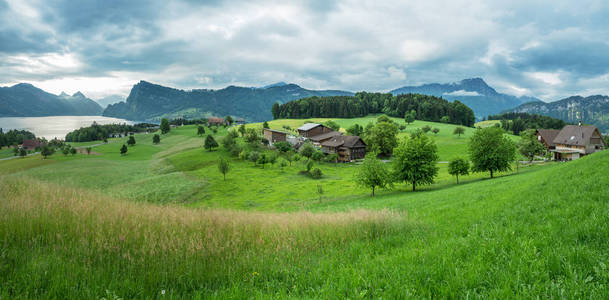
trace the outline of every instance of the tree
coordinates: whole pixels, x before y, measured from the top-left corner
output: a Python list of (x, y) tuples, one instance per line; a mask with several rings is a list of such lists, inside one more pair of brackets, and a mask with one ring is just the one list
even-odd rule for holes
[(103, 143), (107, 144), (108, 143), (108, 139), (106, 138), (104, 138), (103, 141)]
[(222, 172), (224, 180), (225, 182), (226, 180), (226, 175), (229, 171), (230, 169), (230, 165), (227, 159), (221, 157), (218, 162), (218, 168), (221, 174)]
[(460, 135), (465, 133), (465, 129), (463, 127), (459, 126), (455, 127), (455, 128), (453, 132), (453, 134), (458, 135), (460, 138)]
[(129, 138), (127, 142), (128, 145), (130, 146), (134, 146), (136, 143), (134, 136), (129, 136)]
[(20, 148), (19, 149), (19, 155), (20, 157), (24, 157), (27, 156), (27, 151), (22, 147)]
[(305, 157), (310, 158), (311, 158), (313, 154), (316, 151), (312, 144), (308, 141), (303, 145), (301, 147), (300, 154)]
[(259, 131), (254, 128), (247, 128), (245, 134), (244, 139), (245, 141), (253, 146), (257, 146), (260, 144), (261, 140), (261, 138), (258, 132)]
[(87, 155), (90, 155), (92, 148), (90, 147), (86, 147), (85, 149), (87, 153)]
[(396, 180), (408, 182), (412, 184), (413, 191), (416, 191), (416, 185), (432, 184), (438, 172), (437, 161), (438, 161), (437, 148), (434, 141), (424, 134), (413, 135), (405, 138), (399, 146), (395, 149), (393, 167)]
[(444, 116), (441, 118), (441, 122), (444, 123), (450, 123), (450, 117), (448, 116)]
[(361, 125), (357, 124), (355, 124), (347, 128), (347, 133), (354, 136), (361, 136), (363, 133), (364, 129)]
[(534, 129), (530, 129), (521, 132), (521, 139), (518, 144), (518, 150), (521, 154), (529, 159), (531, 163), (536, 155), (542, 155), (546, 150), (545, 146), (538, 141), (536, 133)]
[(255, 166), (260, 156), (260, 153), (256, 151), (253, 151), (249, 153), (248, 158), (251, 162), (252, 161)]
[(236, 145), (236, 142), (232, 136), (233, 135), (227, 135), (222, 139), (222, 143), (224, 148), (229, 151)]
[(420, 129), (425, 133), (429, 133), (427, 132), (431, 131), (431, 127), (429, 125), (426, 125)]
[(244, 137), (246, 132), (246, 128), (244, 124), (243, 124), (239, 126), (238, 131), (241, 135), (243, 137)]
[(205, 134), (205, 130), (203, 126), (199, 125), (197, 128), (197, 135), (199, 136), (203, 136), (201, 135)]
[(215, 140), (211, 134), (209, 136), (208, 134), (204, 142), (204, 148), (208, 150), (208, 151), (212, 151), (214, 147), (215, 148), (218, 147), (218, 143)]
[(62, 153), (65, 155), (63, 156), (67, 156), (70, 152), (70, 147), (71, 149), (70, 145), (67, 145), (62, 148)]
[(43, 145), (41, 149), (41, 154), (43, 157), (43, 159), (45, 159), (49, 156), (53, 155), (55, 153), (55, 149), (52, 147), (47, 145)]
[(321, 204), (322, 200), (322, 197), (324, 193), (324, 192), (323, 188), (321, 184), (318, 184), (317, 187), (316, 191), (319, 197), (319, 201)]
[(167, 119), (165, 118), (163, 118), (160, 125), (161, 133), (164, 134), (168, 133), (170, 130), (170, 125)]
[(153, 139), (153, 144), (159, 144), (160, 142), (160, 136), (158, 134), (154, 134)]
[(128, 150), (127, 146), (124, 143), (120, 149), (120, 152), (121, 156), (126, 155), (126, 154)]
[(326, 161), (328, 162), (332, 162), (336, 164), (338, 161), (339, 156), (338, 155), (337, 153), (331, 153), (326, 156)]
[(317, 150), (319, 151), (314, 151), (312, 155), (311, 154), (311, 159), (318, 162), (324, 159), (324, 155), (321, 151)]
[(284, 153), (285, 153), (291, 150), (292, 148), (291, 144), (289, 142), (285, 141), (281, 141), (279, 142), (275, 142), (273, 145), (279, 152)]
[(263, 123), (263, 128), (268, 129), (270, 128), (268, 123), (269, 122), (265, 121)]
[(374, 152), (378, 151), (381, 155), (388, 156), (392, 154), (393, 150), (397, 145), (397, 135), (399, 131), (397, 125), (393, 122), (387, 122), (379, 122), (370, 129), (365, 138), (366, 142), (370, 148)]
[(469, 174), (470, 164), (471, 163), (467, 160), (462, 158), (453, 158), (449, 163), (448, 169), (448, 173), (451, 175), (456, 176), (457, 185), (459, 182), (459, 175), (463, 175), (464, 176)]
[(229, 126), (233, 124), (234, 121), (232, 117), (230, 116), (226, 116), (225, 119), (226, 122)]
[(386, 167), (384, 163), (379, 160), (376, 156), (376, 153), (367, 155), (359, 169), (356, 173), (354, 178), (356, 183), (361, 186), (371, 188), (371, 194), (374, 198), (376, 188), (384, 188), (388, 186), (391, 181), (389, 172)]
[(314, 168), (310, 173), (311, 178), (316, 179), (320, 179), (323, 175), (322, 170), (318, 168)]
[(404, 116), (404, 119), (405, 121), (408, 125), (415, 121), (416, 113), (416, 111), (412, 110), (410, 112), (406, 112)]
[(489, 171), (492, 179), (495, 171), (502, 171), (511, 170), (511, 163), (515, 161), (516, 155), (516, 148), (513, 142), (506, 136), (504, 136), (504, 132), (501, 128), (493, 127), (478, 129), (475, 131), (469, 142), (469, 152), (472, 163), (472, 171), (479, 172)]
[(264, 169), (264, 165), (268, 162), (266, 155), (263, 153), (261, 153), (258, 158), (257, 163), (258, 164), (262, 165), (263, 170)]
[(73, 147), (70, 148), (70, 153), (71, 155), (75, 155), (77, 152), (77, 150)]
[(273, 167), (274, 165), (277, 161), (278, 157), (276, 153), (274, 152), (270, 154), (267, 157), (267, 162), (271, 164)]
[(441, 130), (438, 128), (433, 128), (432, 131), (436, 136), (439, 132)]
[(340, 127), (340, 125), (334, 121), (333, 120), (329, 120), (322, 124), (330, 128), (335, 131), (339, 131)]

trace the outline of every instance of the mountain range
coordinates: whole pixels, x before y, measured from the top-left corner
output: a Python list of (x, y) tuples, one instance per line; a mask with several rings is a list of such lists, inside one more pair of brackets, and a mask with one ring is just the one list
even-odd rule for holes
[(80, 91), (70, 96), (63, 92), (59, 95), (55, 95), (44, 91), (30, 84), (25, 83), (21, 83), (10, 87), (0, 87), (0, 117), (28, 117), (49, 116), (72, 115), (101, 115), (103, 108), (99, 104), (83, 95)]
[(113, 104), (120, 102), (125, 101), (125, 98), (123, 96), (117, 95), (111, 95), (98, 99), (94, 99), (94, 101), (98, 103), (101, 107), (105, 109), (108, 105)]
[(412, 93), (425, 94), (443, 98), (451, 101), (458, 100), (473, 109), (475, 116), (480, 119), (489, 115), (496, 114), (504, 110), (510, 109), (527, 102), (536, 101), (541, 101), (533, 97), (520, 97), (499, 93), (491, 87), (481, 78), (472, 78), (470, 79), (465, 79), (459, 82), (443, 84), (435, 83), (427, 84), (416, 86), (405, 86), (391, 91), (393, 95)]
[(126, 101), (110, 105), (104, 110), (104, 116), (143, 121), (148, 120), (154, 121), (164, 117), (169, 118), (183, 117), (188, 118), (196, 118), (214, 116), (223, 116), (230, 115), (243, 118), (248, 121), (252, 122), (272, 119), (271, 108), (275, 102), (283, 103), (302, 98), (317, 96), (327, 96), (354, 95), (350, 92), (334, 90), (307, 90), (295, 84), (278, 83), (259, 88), (230, 86), (219, 90), (205, 89), (195, 89), (188, 91), (163, 86), (140, 80), (132, 89)]
[(560, 119), (569, 122), (576, 123), (581, 120), (583, 123), (595, 125), (605, 132), (609, 131), (609, 96), (597, 95), (587, 97), (577, 96), (570, 97), (557, 101), (548, 103), (539, 101), (531, 102), (523, 104), (515, 108), (507, 110), (507, 112), (521, 112), (544, 115)]

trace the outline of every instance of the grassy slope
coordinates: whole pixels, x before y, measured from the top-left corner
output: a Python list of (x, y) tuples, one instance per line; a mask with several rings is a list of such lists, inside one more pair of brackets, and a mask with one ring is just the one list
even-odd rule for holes
[(160, 296), (162, 289), (170, 296), (245, 297), (302, 297), (343, 298), (412, 296), (417, 297), (486, 297), (609, 298), (609, 257), (606, 250), (609, 245), (609, 206), (606, 195), (609, 185), (609, 151), (568, 163), (558, 164), (520, 174), (416, 193), (392, 194), (367, 199), (309, 203), (307, 209), (321, 213), (246, 213), (166, 207), (115, 200), (98, 194), (12, 177), (0, 180), (0, 193), (4, 199), (0, 203), (0, 295), (5, 299), (13, 296), (87, 298), (110, 296), (147, 298)]

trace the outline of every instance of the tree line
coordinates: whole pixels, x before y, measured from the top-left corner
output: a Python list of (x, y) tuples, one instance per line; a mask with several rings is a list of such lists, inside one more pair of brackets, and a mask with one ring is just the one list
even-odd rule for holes
[(25, 140), (35, 139), (35, 135), (31, 132), (24, 130), (17, 130), (15, 129), (7, 131), (6, 134), (0, 127), (0, 148), (7, 146), (20, 145)]
[(419, 120), (448, 123), (469, 126), (474, 126), (475, 118), (473, 111), (464, 104), (458, 101), (450, 102), (444, 99), (433, 96), (417, 94), (405, 94), (394, 96), (392, 94), (360, 92), (353, 96), (312, 97), (293, 101), (283, 104), (275, 103), (272, 108), (273, 119), (290, 118), (352, 118), (381, 113), (394, 117), (404, 118), (408, 114), (414, 111), (414, 118)]
[(520, 135), (521, 132), (530, 129), (562, 129), (567, 124), (565, 121), (547, 116), (544, 116), (536, 114), (522, 113), (510, 112), (501, 114), (488, 116), (488, 120), (501, 120), (501, 127), (506, 131), (511, 131), (515, 135)]
[(148, 128), (158, 126), (154, 124), (140, 123), (134, 125), (122, 124), (111, 124), (101, 125), (94, 122), (90, 127), (82, 127), (67, 134), (65, 140), (67, 142), (84, 142), (107, 139), (113, 134), (121, 134), (131, 132), (145, 132)]

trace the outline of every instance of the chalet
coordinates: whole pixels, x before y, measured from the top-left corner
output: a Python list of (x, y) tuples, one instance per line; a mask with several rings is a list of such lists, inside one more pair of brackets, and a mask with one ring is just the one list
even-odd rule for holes
[(42, 146), (43, 146), (43, 143), (40, 141), (36, 139), (31, 139), (29, 140), (24, 140), (21, 146), (23, 149), (28, 150), (33, 150)]
[(322, 150), (325, 154), (338, 153), (338, 160), (342, 162), (347, 162), (352, 161), (356, 159), (361, 159), (365, 157), (366, 153), (366, 145), (364, 141), (358, 136), (344, 136), (340, 135), (332, 138), (321, 143)]
[(218, 126), (222, 125), (226, 125), (226, 120), (222, 118), (212, 117), (211, 116), (208, 120), (208, 125), (214, 125)]
[(322, 134), (309, 137), (314, 146), (318, 146), (319, 147), (322, 143), (335, 137), (343, 135), (342, 134), (342, 133), (335, 131), (329, 131), (331, 132), (324, 133)]
[(300, 136), (307, 138), (308, 138), (326, 133), (333, 131), (332, 129), (328, 127), (321, 124), (313, 123), (306, 123), (297, 129)]
[(555, 149), (551, 150), (554, 154), (554, 160), (573, 160), (592, 153), (606, 149), (607, 145), (597, 127), (593, 126), (582, 126), (580, 121), (580, 125), (567, 125), (561, 130), (553, 141), (555, 145)]
[(544, 145), (548, 151), (555, 150), (556, 146), (553, 141), (557, 136), (559, 134), (560, 130), (554, 129), (540, 129), (536, 131), (536, 134), (538, 141)]
[(288, 140), (287, 139), (287, 133), (285, 132), (264, 128), (263, 131), (263, 135), (266, 140), (268, 140), (271, 145), (276, 142), (280, 142)]

